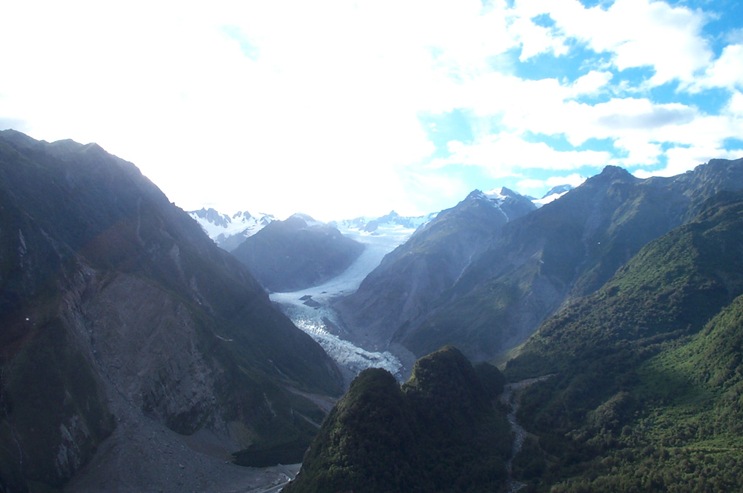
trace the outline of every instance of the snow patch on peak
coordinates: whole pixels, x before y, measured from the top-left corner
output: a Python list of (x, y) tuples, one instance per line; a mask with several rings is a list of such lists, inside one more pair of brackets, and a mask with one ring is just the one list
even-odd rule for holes
[(468, 199), (484, 199), (499, 206), (509, 199), (515, 199), (524, 198), (524, 196), (506, 187), (500, 187), (484, 192), (479, 190), (475, 190), (468, 195)]
[(410, 236), (419, 227), (428, 222), (435, 217), (435, 213), (422, 216), (401, 216), (394, 210), (389, 213), (380, 217), (359, 217), (352, 219), (338, 221), (331, 223), (345, 235), (355, 236), (376, 235), (387, 235), (403, 237)]
[(509, 197), (513, 197), (514, 193), (510, 190), (504, 187), (500, 187), (483, 193), (482, 195), (486, 198), (490, 200), (499, 204), (506, 200)]
[(325, 226), (325, 223), (316, 220), (309, 215), (302, 213), (295, 213), (288, 218), (287, 221), (292, 220), (296, 221), (299, 220), (303, 221), (306, 227), (321, 226)]
[(542, 198), (538, 199), (532, 199), (532, 201), (537, 207), (541, 207), (545, 205), (558, 199), (574, 188), (568, 184), (562, 184), (554, 187), (547, 192)]
[(247, 211), (240, 211), (230, 215), (221, 213), (212, 208), (203, 208), (199, 210), (187, 212), (191, 217), (196, 220), (204, 231), (217, 245), (226, 250), (231, 251), (246, 238), (253, 235), (275, 220), (275, 217), (269, 214), (259, 213), (254, 215)]

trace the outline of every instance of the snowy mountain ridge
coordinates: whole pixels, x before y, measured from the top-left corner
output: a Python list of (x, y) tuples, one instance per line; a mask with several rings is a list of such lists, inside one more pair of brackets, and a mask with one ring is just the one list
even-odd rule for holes
[(410, 235), (419, 227), (428, 222), (435, 217), (437, 213), (430, 213), (426, 215), (418, 216), (401, 216), (394, 210), (383, 216), (379, 217), (370, 217), (366, 216), (350, 219), (338, 221), (331, 223), (344, 234), (351, 235), (378, 235), (393, 234), (395, 235), (406, 234)]
[[(224, 250), (232, 251), (247, 238), (255, 234), (276, 219), (274, 215), (263, 213), (252, 214), (247, 211), (239, 211), (232, 215), (221, 213), (213, 208), (201, 208), (203, 209), (188, 212), (190, 216), (196, 220), (208, 236)], [(385, 215), (378, 217), (364, 216), (336, 221), (332, 221), (327, 224), (336, 228), (345, 236), (349, 236), (359, 240), (360, 237), (372, 235), (379, 236), (391, 236), (402, 239), (409, 237), (418, 228), (428, 223), (437, 216), (438, 212), (417, 216), (402, 216), (394, 210)], [(485, 200), (498, 208), (508, 199), (515, 199), (525, 196), (505, 187), (501, 187), (485, 192), (478, 190), (472, 192), (468, 198)], [(557, 199), (572, 189), (571, 185), (562, 185), (551, 188), (542, 198), (527, 197), (538, 208)], [(302, 218), (309, 226), (323, 224), (304, 214), (298, 213), (291, 216)]]
[(538, 208), (559, 198), (572, 189), (572, 185), (559, 185), (551, 189), (540, 198), (536, 198), (519, 193), (506, 187), (500, 187), (487, 191), (475, 190), (469, 194), (468, 199), (473, 200), (482, 200), (499, 209), (507, 200), (517, 200), (526, 198), (534, 204)]
[[(380, 217), (360, 217), (326, 223), (318, 222), (306, 214), (296, 213), (288, 219), (304, 221), (307, 227), (327, 226), (335, 228), (343, 235), (364, 244), (365, 250), (342, 274), (316, 286), (288, 292), (274, 292), (269, 296), (299, 328), (315, 339), (346, 373), (350, 377), (368, 367), (382, 367), (401, 378), (403, 369), (410, 361), (403, 362), (395, 355), (384, 349), (369, 350), (358, 346), (342, 337), (337, 328), (343, 325), (330, 305), (333, 299), (350, 294), (357, 290), (362, 282), (381, 262), (384, 256), (407, 241), (418, 230), (427, 228), (434, 224), (439, 212), (418, 216), (403, 216), (394, 211)], [(570, 186), (552, 188), (541, 200), (528, 197), (505, 187), (498, 188), (484, 192), (477, 190), (470, 193), (463, 203), (483, 203), (487, 209), (493, 208), (499, 210), (507, 222), (512, 214), (521, 215), (559, 197), (568, 191)], [(220, 239), (232, 234), (234, 240), (244, 241), (276, 218), (263, 214), (264, 222), (250, 223), (256, 219), (248, 213), (238, 213), (231, 217), (211, 209), (203, 209), (190, 214), (199, 222), (210, 237), (220, 244)], [(254, 227), (247, 229), (246, 223)]]
[(521, 195), (506, 187), (500, 187), (486, 192), (481, 192), (482, 196), (487, 199), (494, 202), (495, 204), (499, 205), (509, 198), (514, 198)]
[[(254, 215), (247, 211), (237, 212), (231, 216), (220, 212), (211, 207), (187, 212), (199, 224), (206, 234), (222, 248), (228, 251), (232, 251), (247, 238), (255, 234), (273, 221), (277, 220), (275, 216), (263, 213), (259, 213)], [(359, 217), (345, 220), (333, 221), (327, 224), (336, 228), (345, 236), (356, 238), (372, 235), (379, 236), (390, 236), (400, 239), (404, 239), (408, 237), (419, 227), (434, 218), (437, 213), (419, 216), (402, 216), (393, 211), (380, 217)], [(308, 227), (325, 224), (318, 221), (305, 214), (297, 213), (291, 216), (305, 221)]]
[(239, 211), (232, 215), (224, 214), (212, 208), (203, 208), (196, 211), (187, 212), (201, 227), (208, 236), (224, 250), (231, 251), (247, 238), (253, 235), (276, 219), (273, 215), (262, 213), (254, 215), (247, 211)]
[(538, 199), (532, 198), (532, 202), (539, 208), (561, 197), (574, 188), (573, 186), (567, 184), (556, 186), (549, 190), (542, 198)]

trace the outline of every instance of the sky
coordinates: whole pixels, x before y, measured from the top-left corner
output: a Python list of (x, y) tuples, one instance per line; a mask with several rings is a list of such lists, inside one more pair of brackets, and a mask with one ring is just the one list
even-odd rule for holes
[(486, 191), (503, 186), (537, 197), (559, 183), (577, 185), (608, 165), (622, 166), (639, 177), (676, 175), (714, 158), (743, 158), (743, 2), (736, 0), (653, 1), (649, 0), (385, 0), (95, 1), (0, 1), (0, 129), (13, 128), (48, 142), (69, 138), (82, 143), (95, 142), (113, 154), (132, 162), (185, 211), (209, 206), (226, 213), (245, 210), (285, 217), (299, 211), (324, 221), (397, 212), (408, 216), (452, 207), (474, 189)]

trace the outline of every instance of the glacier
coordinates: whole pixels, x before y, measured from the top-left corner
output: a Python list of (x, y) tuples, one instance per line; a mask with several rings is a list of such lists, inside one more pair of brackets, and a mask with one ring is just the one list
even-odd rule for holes
[(383, 368), (400, 379), (404, 364), (389, 351), (368, 351), (343, 338), (339, 321), (336, 314), (330, 305), (333, 299), (354, 292), (369, 273), (380, 264), (384, 256), (409, 238), (416, 229), (394, 224), (382, 224), (372, 233), (351, 227), (338, 227), (343, 234), (365, 245), (364, 250), (354, 263), (338, 276), (328, 281), (313, 287), (291, 292), (271, 293), (270, 297), (295, 324), (319, 343), (337, 364), (355, 374), (367, 368)]

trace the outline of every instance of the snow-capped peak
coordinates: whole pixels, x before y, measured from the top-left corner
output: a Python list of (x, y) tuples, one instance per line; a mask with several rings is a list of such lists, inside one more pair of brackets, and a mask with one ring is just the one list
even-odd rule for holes
[(352, 219), (338, 221), (331, 223), (344, 234), (371, 234), (375, 235), (392, 233), (395, 234), (405, 233), (410, 234), (422, 225), (426, 223), (435, 217), (435, 213), (422, 216), (401, 216), (394, 210), (389, 213), (380, 217), (359, 217)]
[(485, 192), (483, 192), (483, 196), (488, 199), (498, 204), (502, 203), (509, 198), (517, 198), (521, 195), (506, 187), (501, 187)]
[(199, 224), (208, 236), (222, 248), (226, 250), (231, 251), (246, 238), (256, 233), (276, 218), (272, 215), (260, 213), (254, 215), (246, 211), (238, 211), (231, 216), (219, 212), (212, 208), (203, 208), (197, 211), (188, 212)]
[(302, 213), (296, 213), (291, 216), (288, 220), (293, 218), (301, 220), (305, 223), (306, 227), (322, 226), (326, 224), (318, 221), (309, 215)]
[(571, 185), (567, 184), (556, 186), (549, 190), (542, 198), (538, 199), (532, 199), (532, 201), (537, 207), (541, 207), (561, 197), (574, 188)]

